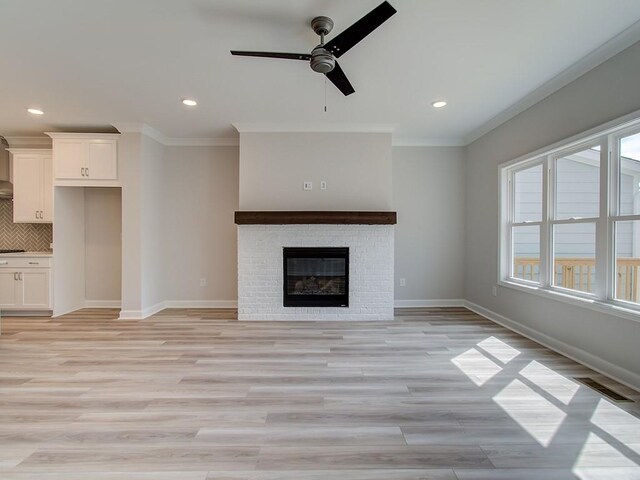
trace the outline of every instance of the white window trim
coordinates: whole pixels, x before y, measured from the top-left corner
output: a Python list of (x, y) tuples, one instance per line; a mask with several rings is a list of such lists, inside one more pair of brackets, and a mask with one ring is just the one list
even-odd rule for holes
[[(640, 305), (615, 299), (615, 244), (614, 229), (616, 221), (640, 220), (640, 215), (618, 215), (618, 163), (617, 159), (619, 138), (640, 132), (640, 110), (632, 113), (528, 154), (498, 165), (499, 195), (499, 233), (497, 285), (576, 305), (600, 312), (640, 322)], [(599, 218), (555, 220), (555, 212), (550, 212), (549, 205), (555, 192), (551, 187), (555, 173), (555, 159), (590, 146), (600, 142), (600, 207)], [(553, 271), (551, 227), (555, 224), (580, 222), (596, 223), (596, 273), (598, 281), (595, 294), (570, 290), (552, 285)], [(543, 217), (541, 222), (512, 222), (513, 203), (513, 173), (538, 164), (543, 164)], [(513, 225), (540, 225), (541, 244), (540, 249), (540, 283), (519, 279), (512, 277), (511, 234)]]

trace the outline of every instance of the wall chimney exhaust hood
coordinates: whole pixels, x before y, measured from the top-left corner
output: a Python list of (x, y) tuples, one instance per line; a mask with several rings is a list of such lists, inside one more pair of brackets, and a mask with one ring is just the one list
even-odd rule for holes
[(6, 149), (9, 147), (8, 143), (4, 137), (0, 136), (0, 199), (13, 199), (13, 186), (9, 180), (9, 153)]

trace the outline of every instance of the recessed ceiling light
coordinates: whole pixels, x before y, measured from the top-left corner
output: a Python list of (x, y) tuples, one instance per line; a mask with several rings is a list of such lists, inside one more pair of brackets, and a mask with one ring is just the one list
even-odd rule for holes
[(192, 99), (183, 99), (182, 102), (184, 105), (189, 106), (196, 106), (198, 102)]
[(441, 108), (447, 105), (447, 102), (442, 100), (440, 101), (436, 101), (432, 102), (432, 106), (435, 108)]
[(42, 110), (34, 108), (28, 108), (27, 111), (32, 114), (37, 115), (43, 115), (44, 113)]

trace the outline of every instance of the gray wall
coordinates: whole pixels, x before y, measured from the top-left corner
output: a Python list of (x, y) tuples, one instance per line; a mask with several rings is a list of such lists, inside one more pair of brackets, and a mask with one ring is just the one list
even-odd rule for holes
[(597, 126), (603, 123), (640, 109), (640, 90), (637, 85), (640, 74), (640, 43), (634, 45), (479, 139), (467, 147), (466, 189), (467, 195), (466, 222), (466, 262), (465, 295), (468, 300), (513, 320), (521, 329), (541, 334), (573, 349), (574, 355), (603, 368), (628, 382), (640, 386), (638, 367), (640, 363), (640, 351), (637, 340), (640, 336), (640, 322), (597, 312), (555, 300), (547, 299), (507, 288), (499, 288), (497, 297), (492, 296), (492, 288), (497, 279), (499, 206), (498, 201), (498, 165)]
[[(461, 147), (393, 147), (393, 204), (398, 213), (398, 223), (395, 230), (395, 296), (397, 301), (415, 301), (453, 299), (464, 299), (464, 247), (465, 225), (465, 150)], [(406, 280), (406, 287), (401, 287), (399, 281), (401, 277)]]
[[(182, 301), (195, 300), (235, 301), (237, 297), (237, 271), (236, 226), (233, 220), (234, 213), (238, 208), (238, 147), (167, 147), (165, 152), (166, 162), (164, 225), (165, 259), (165, 299)], [(200, 286), (200, 278), (205, 278), (207, 283), (205, 287)]]
[(86, 187), (85, 192), (85, 283), (85, 300), (102, 301), (121, 301), (122, 249), (121, 233), (122, 229), (122, 213), (121, 188), (94, 188)]
[(164, 146), (151, 138), (143, 135), (141, 144), (140, 171), (143, 179), (140, 192), (141, 218), (141, 252), (142, 278), (142, 305), (143, 309), (155, 306), (166, 300), (164, 289), (165, 261), (165, 253), (164, 249), (166, 224), (164, 212), (166, 203)]
[[(383, 133), (242, 133), (240, 137), (240, 210), (390, 210), (392, 202), (391, 171), (391, 135)], [(303, 181), (313, 181), (313, 191), (303, 191)], [(327, 181), (327, 190), (320, 190), (321, 180)]]

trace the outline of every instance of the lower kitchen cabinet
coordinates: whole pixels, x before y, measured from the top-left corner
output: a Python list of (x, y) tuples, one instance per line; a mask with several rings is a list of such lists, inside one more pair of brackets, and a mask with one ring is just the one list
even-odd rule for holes
[[(51, 276), (50, 259), (21, 258), (17, 259), (0, 258), (0, 310), (52, 310), (51, 295)], [(40, 267), (44, 264), (45, 268)]]

